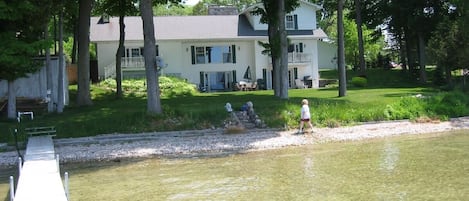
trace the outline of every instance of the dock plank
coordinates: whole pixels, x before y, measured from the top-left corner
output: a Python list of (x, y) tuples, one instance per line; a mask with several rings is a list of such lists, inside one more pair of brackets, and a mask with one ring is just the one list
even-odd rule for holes
[(67, 199), (62, 181), (55, 157), (54, 145), (51, 136), (39, 136), (35, 137), (30, 137), (28, 141), (25, 157), (25, 161), (22, 168), (18, 182), (17, 188), (14, 201), (29, 201), (33, 200), (38, 201), (67, 201)]

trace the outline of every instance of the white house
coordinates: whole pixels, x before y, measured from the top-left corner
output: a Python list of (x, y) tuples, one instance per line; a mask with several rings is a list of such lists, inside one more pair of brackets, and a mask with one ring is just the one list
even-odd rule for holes
[[(267, 42), (267, 25), (259, 22), (260, 17), (250, 13), (261, 3), (248, 8), (238, 15), (179, 16), (162, 16), (154, 17), (157, 56), (162, 74), (181, 77), (210, 91), (223, 90), (231, 90), (235, 82), (245, 80), (252, 83), (258, 81), (258, 87), (270, 89), (272, 81), (272, 66), (270, 57), (261, 53), (264, 49), (258, 41)], [(286, 25), (288, 36), (291, 42), (289, 49), (289, 73), (290, 87), (297, 87), (295, 80), (302, 80), (307, 77), (307, 84), (314, 88), (318, 88), (320, 60), (327, 64), (323, 68), (329, 68), (334, 65), (327, 65), (334, 61), (334, 54), (327, 53), (319, 57), (321, 50), (318, 45), (327, 35), (316, 26), (316, 12), (320, 10), (320, 6), (304, 1), (300, 1), (300, 6), (292, 12), (286, 15)], [(119, 31), (118, 17), (111, 17), (108, 22), (99, 17), (92, 17), (90, 38), (92, 43), (96, 44), (99, 74), (100, 78), (107, 78), (115, 75), (115, 55), (118, 47)], [(143, 51), (143, 38), (142, 21), (140, 16), (125, 17), (125, 55), (122, 59), (123, 77), (144, 76)]]

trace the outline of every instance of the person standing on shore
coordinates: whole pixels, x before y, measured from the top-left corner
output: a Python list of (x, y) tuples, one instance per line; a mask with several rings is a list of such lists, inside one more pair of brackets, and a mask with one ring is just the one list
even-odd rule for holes
[(311, 121), (310, 109), (309, 108), (308, 101), (307, 99), (303, 99), (301, 103), (302, 103), (301, 112), (300, 110), (301, 115), (300, 126), (298, 133), (298, 134), (303, 133), (303, 127), (306, 122), (313, 133), (313, 127)]

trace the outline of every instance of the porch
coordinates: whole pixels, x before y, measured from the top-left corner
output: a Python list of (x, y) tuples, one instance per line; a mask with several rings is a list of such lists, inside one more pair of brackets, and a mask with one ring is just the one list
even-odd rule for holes
[[(121, 59), (121, 64), (122, 78), (125, 79), (141, 78), (145, 77), (145, 66), (144, 57), (124, 57), (122, 58)], [(116, 75), (116, 63), (115, 61), (108, 65), (109, 66), (104, 67), (104, 78), (114, 78)], [(158, 57), (157, 58), (157, 62), (158, 61), (162, 60)]]

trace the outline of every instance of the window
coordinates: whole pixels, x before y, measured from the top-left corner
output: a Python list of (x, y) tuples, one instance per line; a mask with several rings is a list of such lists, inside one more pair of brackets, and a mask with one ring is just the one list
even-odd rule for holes
[[(144, 47), (133, 47), (131, 48), (125, 48), (125, 53), (124, 57), (143, 57), (144, 53)], [(156, 50), (156, 55), (154, 56), (159, 56), (159, 46), (157, 45), (155, 46)]]
[(294, 17), (291, 15), (286, 15), (286, 19), (285, 23), (286, 21), (285, 28), (288, 29), (295, 29)]
[(234, 49), (234, 45), (232, 46), (205, 46), (191, 47), (191, 51), (193, 51), (192, 56), (193, 57), (192, 62), (194, 64), (203, 64), (207, 63), (211, 64), (224, 63), (233, 63), (235, 59)]
[(295, 45), (293, 44), (289, 44), (288, 49), (288, 51), (289, 53), (294, 52), (295, 48)]
[(285, 28), (288, 30), (298, 30), (298, 17), (295, 13), (294, 15), (286, 15), (285, 24)]
[(205, 62), (205, 54), (204, 47), (196, 47), (196, 63), (200, 64), (204, 64)]
[(142, 52), (140, 48), (132, 48), (131, 51), (131, 56), (129, 57), (140, 57), (142, 54)]

